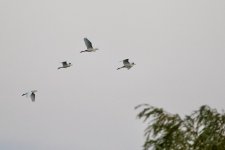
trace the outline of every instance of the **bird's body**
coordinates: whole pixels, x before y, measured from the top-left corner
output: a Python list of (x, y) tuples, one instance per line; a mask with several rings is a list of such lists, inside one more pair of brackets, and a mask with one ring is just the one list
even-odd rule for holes
[(86, 38), (84, 38), (84, 41), (87, 48), (86, 50), (80, 52), (80, 53), (87, 52), (94, 52), (99, 49), (97, 48), (93, 48), (92, 43)]
[(73, 65), (70, 63), (68, 63), (65, 61), (60, 63), (62, 63), (62, 66), (60, 67), (58, 67), (58, 69), (71, 67)]
[(37, 92), (37, 90), (32, 90), (34, 91), (27, 92), (21, 95), (23, 96), (30, 97), (33, 103), (34, 101), (35, 103), (35, 92)]
[(117, 70), (124, 68), (127, 68), (128, 70), (134, 66), (136, 64), (132, 62), (131, 64), (129, 61), (129, 59), (127, 59), (123, 60), (123, 62), (124, 66), (117, 68)]

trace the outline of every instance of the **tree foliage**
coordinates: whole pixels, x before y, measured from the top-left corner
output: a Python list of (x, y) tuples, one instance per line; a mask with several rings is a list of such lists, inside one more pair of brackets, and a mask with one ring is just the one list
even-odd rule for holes
[(158, 150), (225, 150), (225, 113), (218, 113), (216, 109), (213, 109), (206, 105), (201, 106), (198, 110), (193, 112), (193, 113), (182, 118), (177, 114), (171, 114), (167, 112), (161, 108), (157, 108), (146, 104), (142, 104), (134, 108), (137, 109), (143, 108), (138, 114), (137, 117), (144, 122), (148, 124), (144, 132), (145, 142), (143, 146), (145, 150), (151, 149)]

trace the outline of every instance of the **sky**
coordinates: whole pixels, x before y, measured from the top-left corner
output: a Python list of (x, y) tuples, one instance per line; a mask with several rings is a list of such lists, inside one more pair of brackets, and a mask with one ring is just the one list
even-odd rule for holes
[[(0, 0), (0, 66), (1, 70), (0, 81), (0, 150), (7, 150), (95, 150), (134, 150), (141, 149), (144, 142), (143, 131), (146, 126), (136, 118), (138, 111), (133, 108), (140, 104), (144, 103), (163, 108), (172, 113), (183, 115), (188, 114), (197, 109), (202, 105), (208, 105), (219, 110), (224, 109), (225, 103), (225, 49), (225, 0), (219, 0), (95, 0), (7, 0)], [(79, 53), (86, 48), (83, 40), (86, 36), (94, 46), (100, 49), (94, 53)], [(115, 70), (123, 64), (119, 61), (128, 58), (137, 65), (129, 70), (125, 69)], [(26, 91), (38, 90), (34, 104), (29, 98), (20, 96)], [(73, 63), (71, 68), (57, 70), (63, 60)]]

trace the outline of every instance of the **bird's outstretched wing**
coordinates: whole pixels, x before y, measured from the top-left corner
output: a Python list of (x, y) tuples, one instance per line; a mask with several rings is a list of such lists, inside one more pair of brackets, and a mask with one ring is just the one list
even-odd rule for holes
[(62, 63), (63, 66), (67, 66), (67, 62), (65, 61), (63, 62)]
[(86, 44), (87, 49), (92, 49), (93, 47), (92, 48), (92, 43), (86, 38), (84, 38), (85, 46)]
[(129, 61), (129, 59), (125, 59), (124, 61), (123, 59), (123, 63), (125, 66), (130, 64)]
[(35, 103), (35, 94), (33, 93), (32, 92), (30, 96), (33, 103), (34, 101)]

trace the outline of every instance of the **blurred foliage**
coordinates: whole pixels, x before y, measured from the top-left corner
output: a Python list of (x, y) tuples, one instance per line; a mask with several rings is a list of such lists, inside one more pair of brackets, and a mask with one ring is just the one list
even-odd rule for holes
[(144, 132), (145, 142), (143, 146), (145, 150), (151, 149), (156, 150), (225, 150), (225, 116), (224, 112), (219, 114), (216, 109), (213, 109), (206, 105), (201, 106), (198, 110), (193, 112), (193, 113), (182, 118), (177, 114), (171, 114), (167, 112), (161, 108), (157, 108), (147, 104), (138, 105), (135, 109), (142, 109), (142, 111), (138, 113), (137, 117), (143, 120), (144, 123), (147, 123), (147, 126)]

